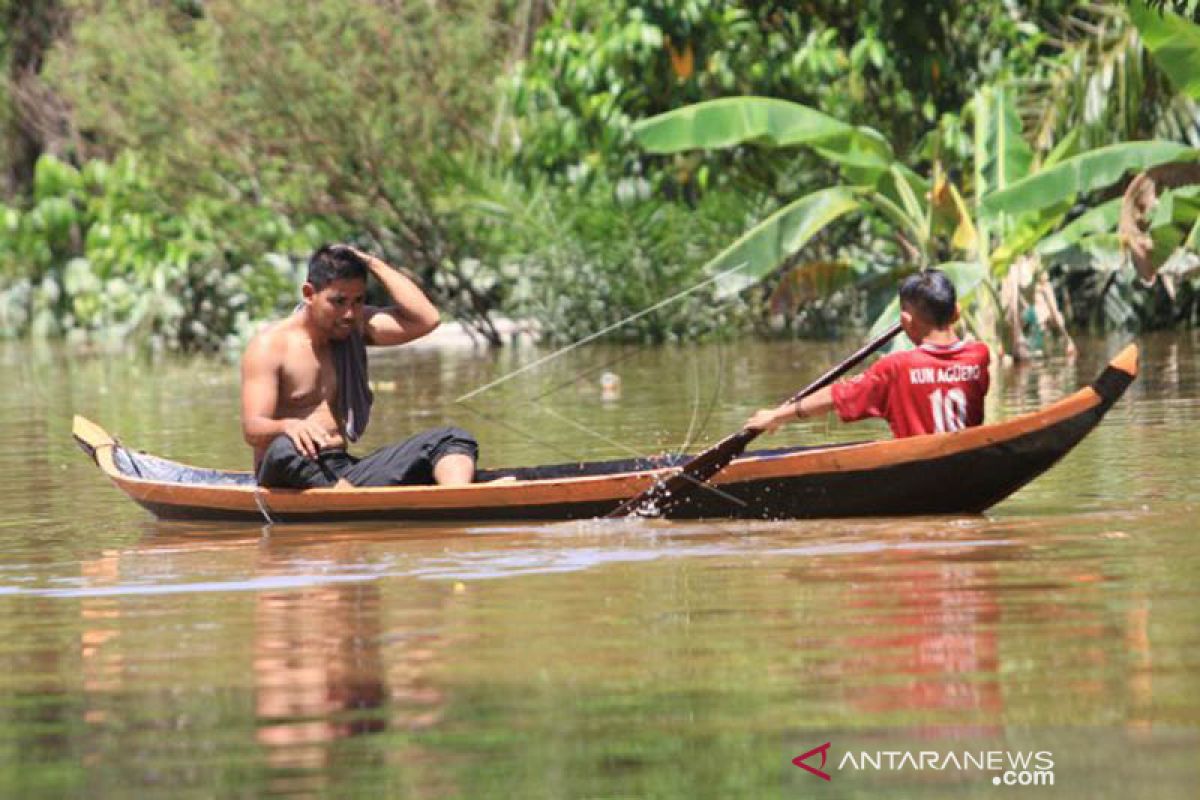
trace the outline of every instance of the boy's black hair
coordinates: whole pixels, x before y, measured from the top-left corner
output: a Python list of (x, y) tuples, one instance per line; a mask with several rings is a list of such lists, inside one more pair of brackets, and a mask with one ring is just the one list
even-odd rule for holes
[(928, 322), (940, 328), (945, 327), (953, 320), (957, 307), (956, 288), (944, 272), (934, 269), (927, 269), (910, 276), (903, 281), (899, 289), (899, 297), (902, 306), (907, 306)]
[(367, 279), (368, 269), (367, 262), (349, 247), (341, 244), (323, 245), (314, 252), (309, 261), (306, 281), (318, 292), (335, 280), (346, 279)]

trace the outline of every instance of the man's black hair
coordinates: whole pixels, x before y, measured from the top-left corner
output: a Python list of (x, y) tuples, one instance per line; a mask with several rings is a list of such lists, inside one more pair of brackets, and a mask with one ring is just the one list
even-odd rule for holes
[(368, 268), (366, 261), (349, 247), (341, 244), (323, 245), (314, 252), (309, 261), (306, 281), (318, 292), (335, 280), (348, 279), (367, 280)]
[(957, 306), (956, 290), (953, 284), (944, 272), (934, 269), (927, 269), (910, 276), (903, 281), (899, 289), (899, 296), (902, 306), (907, 305), (926, 321), (940, 328), (945, 327), (953, 320)]

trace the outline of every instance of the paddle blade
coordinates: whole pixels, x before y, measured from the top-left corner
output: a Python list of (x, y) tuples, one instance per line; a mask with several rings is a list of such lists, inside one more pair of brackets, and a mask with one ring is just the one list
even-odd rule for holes
[(661, 516), (682, 499), (689, 496), (688, 489), (695, 484), (705, 482), (736, 458), (760, 432), (749, 430), (742, 430), (730, 436), (687, 462), (675, 473), (654, 483), (650, 488), (624, 502), (605, 517), (614, 518), (631, 516), (644, 517), (654, 517)]

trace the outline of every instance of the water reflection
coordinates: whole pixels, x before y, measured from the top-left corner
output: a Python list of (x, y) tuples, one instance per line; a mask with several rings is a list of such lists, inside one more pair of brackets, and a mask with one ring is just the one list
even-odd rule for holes
[[(393, 731), (407, 737), (440, 724), (450, 699), (435, 677), (438, 669), (464, 637), (454, 632), (453, 619), (466, 594), (462, 586), (404, 587), (402, 599), (385, 597), (380, 579), (365, 578), (359, 581), (255, 593), (254, 653), (256, 740), (264, 748), (270, 794), (338, 794), (336, 787), (354, 779), (350, 773), (371, 773), (399, 765), (414, 772), (410, 789), (428, 788), (429, 797), (443, 794), (453, 781), (438, 772), (439, 753), (412, 742), (390, 755), (387, 743), (347, 749), (341, 741)], [(259, 541), (255, 578), (286, 576), (344, 565), (366, 566), (374, 559), (367, 539), (346, 532), (302, 529)], [(404, 539), (419, 548), (429, 545), (418, 536)], [(160, 545), (171, 540), (160, 535), (153, 540)]]
[[(432, 676), (453, 641), (448, 622), (465, 598), (465, 590), (429, 585), (425, 591), (408, 592), (399, 607), (392, 601), (390, 625), (383, 617), (388, 606), (381, 583), (367, 573), (342, 582), (321, 583), (319, 572), (338, 565), (367, 564), (371, 557), (362, 539), (314, 529), (283, 540), (243, 529), (207, 541), (195, 529), (151, 522), (146, 536), (134, 547), (103, 552), (81, 564), (79, 644), (85, 723), (93, 729), (83, 763), (105, 770), (124, 758), (112, 750), (113, 736), (143, 714), (120, 701), (138, 691), (144, 680), (146, 618), (136, 607), (151, 597), (164, 613), (187, 614), (187, 594), (145, 595), (140, 581), (155, 572), (161, 580), (213, 571), (238, 574), (244, 586), (280, 583), (288, 588), (255, 590), (248, 594), (253, 610), (244, 653), (252, 699), (254, 741), (261, 750), (262, 789), (269, 794), (323, 795), (360, 774), (387, 768), (386, 746), (347, 748), (342, 742), (395, 730), (408, 735), (437, 725), (444, 716), (448, 696)], [(211, 667), (167, 681), (191, 691), (216, 688)], [(410, 746), (402, 757), (428, 768), (437, 756)], [(199, 654), (187, 650), (175, 652), (169, 663), (178, 670)], [(134, 776), (159, 770), (153, 759), (134, 768)], [(236, 602), (218, 602), (216, 607), (237, 614)], [(213, 599), (219, 599), (227, 587), (209, 586)], [(55, 602), (51, 597), (33, 597), (31, 603)], [(196, 582), (192, 589), (203, 594), (205, 584)], [(446, 782), (440, 776), (428, 777), (439, 786)]]
[[(101, 596), (82, 597), (80, 604), (81, 629), (80, 636), (80, 652), (84, 690), (91, 696), (122, 689), (123, 658), (117, 641), (120, 634), (120, 603), (118, 598)], [(111, 586), (120, 583), (120, 551), (104, 551), (98, 558), (81, 562), (81, 576), (89, 586)], [(85, 713), (85, 719), (91, 723), (104, 723), (108, 714), (101, 708), (89, 708)]]
[(323, 770), (331, 765), (331, 743), (338, 739), (382, 731), (387, 723), (383, 711), (386, 696), (380, 650), (379, 588), (372, 582), (285, 592), (263, 592), (256, 595), (254, 648), (255, 706), (258, 722), (256, 740), (266, 748), (268, 765), (289, 781), (294, 770)]
[(1151, 604), (1148, 596), (1142, 592), (1135, 592), (1132, 597), (1131, 606), (1126, 616), (1125, 643), (1129, 657), (1128, 698), (1130, 713), (1127, 724), (1131, 729), (1150, 730), (1154, 727), (1153, 716), (1154, 685), (1153, 678), (1153, 658), (1149, 633)]
[(1004, 710), (996, 627), (1002, 615), (995, 591), (997, 568), (993, 565), (928, 560), (921, 564), (904, 563), (889, 571), (887, 582), (879, 582), (850, 599), (854, 628), (868, 631), (846, 637), (846, 658), (837, 668), (843, 683), (856, 688), (846, 696), (851, 706), (869, 716), (937, 712), (962, 712), (996, 714)]
[[(142, 769), (114, 749), (144, 713), (123, 700), (145, 687), (168, 694), (140, 701), (176, 720), (197, 715), (165, 697), (240, 686), (238, 674), (248, 675), (248, 720), (225, 716), (175, 728), (176, 735), (219, 742), (228, 728), (249, 730), (257, 754), (256, 793), (342, 796), (362, 776), (396, 781), (418, 796), (477, 795), (486, 782), (453, 745), (455, 734), (490, 742), (486, 759), (514, 770), (491, 775), (511, 795), (531, 793), (536, 776), (558, 772), (562, 793), (623, 793), (630, 771), (652, 770), (660, 794), (691, 794), (698, 788), (684, 773), (665, 779), (670, 740), (681, 740), (694, 758), (718, 763), (727, 748), (768, 748), (780, 725), (901, 724), (909, 742), (996, 734), (1046, 712), (1085, 722), (1104, 718), (1112, 701), (1128, 708), (1128, 727), (1152, 729), (1156, 715), (1151, 605), (1128, 560), (1111, 557), (1138, 542), (1098, 517), (1080, 520), (929, 519), (793, 523), (591, 524), (463, 529), (366, 527), (206, 530), (202, 527), (148, 522), (139, 543), (85, 561), (78, 588), (85, 721), (92, 728), (84, 761), (103, 774), (115, 767)], [(194, 614), (197, 604), (209, 606), (199, 617), (247, 623), (205, 644), (178, 636), (161, 673), (148, 668), (160, 658), (145, 646)], [(562, 730), (587, 731), (582, 752), (557, 739)], [(191, 593), (146, 594), (180, 579), (190, 580)], [(749, 781), (760, 789), (775, 779), (767, 762)], [(627, 767), (609, 770), (602, 754), (616, 752)], [(140, 758), (159, 764), (167, 753), (143, 747)], [(1139, 529), (1138, 519), (1127, 516), (1119, 527)], [(168, 777), (175, 784), (193, 780), (183, 772)]]
[(1003, 400), (1007, 416), (1035, 411), (1048, 405), (1076, 391), (1080, 386), (1079, 379), (1092, 380), (1103, 367), (1103, 361), (1092, 366), (1091, 361), (1081, 375), (1075, 359), (1050, 359), (1045, 364), (1035, 364), (1028, 362), (1020, 362), (1002, 371)]

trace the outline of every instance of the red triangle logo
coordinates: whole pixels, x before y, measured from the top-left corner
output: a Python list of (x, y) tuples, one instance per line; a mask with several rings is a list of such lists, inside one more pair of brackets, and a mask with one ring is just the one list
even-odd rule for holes
[(827, 753), (831, 745), (829, 741), (792, 759), (792, 763), (797, 766), (826, 781), (831, 781), (831, 776), (819, 768), (814, 767), (804, 763), (807, 759), (819, 753), (821, 758), (820, 767), (824, 768), (827, 758)]

